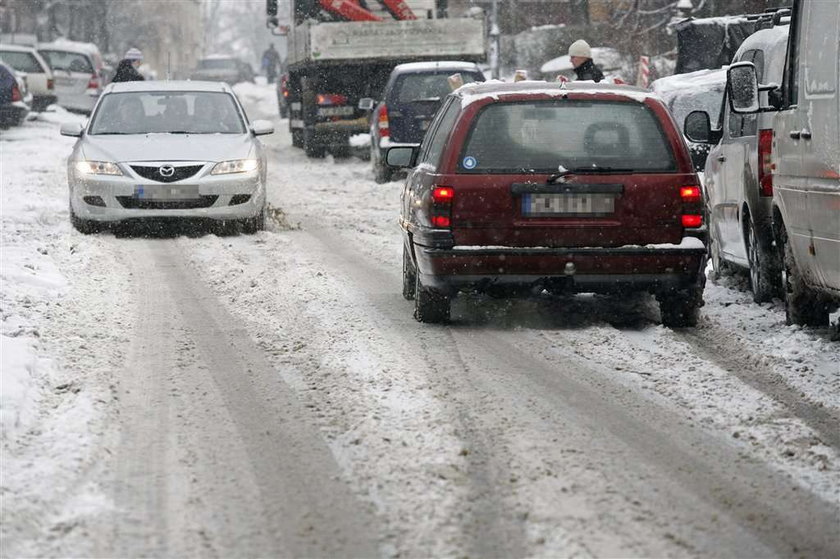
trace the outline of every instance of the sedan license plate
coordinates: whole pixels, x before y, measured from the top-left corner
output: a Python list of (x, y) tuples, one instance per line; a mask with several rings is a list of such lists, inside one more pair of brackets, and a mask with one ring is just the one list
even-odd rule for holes
[(318, 116), (352, 116), (354, 113), (354, 107), (350, 106), (338, 106), (334, 107), (321, 107), (317, 109)]
[(198, 199), (200, 196), (198, 185), (141, 185), (135, 187), (135, 198), (146, 200), (181, 200)]
[(539, 216), (543, 217), (579, 215), (602, 215), (615, 213), (615, 195), (600, 193), (576, 194), (545, 193), (541, 194), (533, 194), (524, 194), (522, 201), (522, 213), (526, 216)]

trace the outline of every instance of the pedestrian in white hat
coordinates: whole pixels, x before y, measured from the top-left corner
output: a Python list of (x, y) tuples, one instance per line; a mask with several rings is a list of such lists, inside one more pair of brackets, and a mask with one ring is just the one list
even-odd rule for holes
[(142, 52), (136, 48), (130, 48), (125, 54), (123, 59), (120, 62), (117, 67), (113, 82), (140, 81), (144, 81), (145, 78), (139, 73), (137, 69), (142, 62), (143, 58)]
[(599, 82), (604, 79), (604, 73), (594, 63), (592, 59), (592, 54), (590, 46), (585, 40), (579, 39), (571, 44), (568, 53), (578, 80)]

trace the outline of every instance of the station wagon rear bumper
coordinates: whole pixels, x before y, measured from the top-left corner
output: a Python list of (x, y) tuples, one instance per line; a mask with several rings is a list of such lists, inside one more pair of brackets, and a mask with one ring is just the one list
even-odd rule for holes
[(413, 245), (421, 284), (445, 292), (475, 289), (481, 290), (494, 285), (544, 287), (548, 289), (572, 292), (611, 292), (627, 290), (663, 291), (688, 288), (699, 284), (705, 268), (707, 252), (702, 239), (686, 236), (680, 244), (670, 244), (605, 248), (599, 247), (552, 248), (542, 247), (469, 247), (435, 248)]

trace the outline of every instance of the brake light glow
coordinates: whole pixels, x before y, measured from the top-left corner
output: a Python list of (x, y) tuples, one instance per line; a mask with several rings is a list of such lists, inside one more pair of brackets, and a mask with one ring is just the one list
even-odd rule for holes
[(379, 133), (380, 137), (390, 137), (390, 131), (389, 124), (388, 111), (387, 106), (383, 104), (380, 108), (378, 114), (378, 123)]
[(685, 215), (685, 214), (681, 216), (682, 220), (682, 226), (686, 228), (696, 228), (702, 226), (703, 222), (702, 215)]
[(697, 186), (685, 186), (680, 188), (680, 195), (682, 200), (689, 203), (694, 202), (701, 202), (701, 189)]
[(773, 195), (773, 184), (772, 165), (771, 160), (773, 133), (772, 129), (764, 129), (759, 131), (758, 152), (758, 168), (759, 190), (761, 196), (769, 197)]
[(432, 224), (437, 227), (449, 227), (451, 224), (451, 220), (449, 216), (434, 215), (436, 216), (432, 216)]
[(454, 196), (454, 190), (450, 187), (439, 187), (434, 188), (432, 195), (433, 199), (436, 203), (446, 203), (451, 202)]
[(16, 83), (12, 85), (12, 102), (17, 102), (22, 101), (22, 95), (20, 90), (17, 84)]
[(343, 95), (335, 94), (318, 94), (316, 97), (316, 103), (321, 106), (341, 105), (345, 105), (347, 102), (347, 97)]

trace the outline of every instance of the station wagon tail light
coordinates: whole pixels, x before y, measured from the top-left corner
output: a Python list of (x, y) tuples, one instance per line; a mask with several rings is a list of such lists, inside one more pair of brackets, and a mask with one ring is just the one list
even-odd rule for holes
[(773, 187), (772, 164), (771, 159), (772, 149), (773, 133), (772, 129), (764, 129), (759, 131), (758, 146), (758, 168), (759, 190), (761, 196), (769, 197), (773, 195)]
[(683, 202), (691, 203), (694, 202), (701, 202), (701, 189), (697, 186), (685, 186), (680, 188), (680, 195)]
[(433, 226), (442, 228), (451, 226), (452, 203), (454, 198), (454, 191), (452, 187), (446, 186), (433, 186), (431, 193), (431, 222)]
[(389, 137), (390, 135), (388, 112), (387, 106), (383, 104), (378, 112), (378, 125), (379, 133), (380, 137)]
[(702, 193), (700, 186), (695, 184), (682, 186), (679, 189), (680, 198), (682, 203), (682, 211), (680, 217), (682, 228), (697, 228), (703, 226), (703, 216)]
[(685, 228), (696, 228), (702, 226), (703, 220), (702, 215), (685, 214), (681, 216), (682, 218), (682, 226)]

